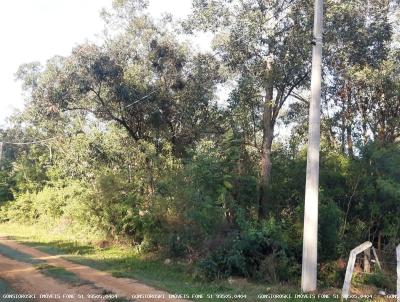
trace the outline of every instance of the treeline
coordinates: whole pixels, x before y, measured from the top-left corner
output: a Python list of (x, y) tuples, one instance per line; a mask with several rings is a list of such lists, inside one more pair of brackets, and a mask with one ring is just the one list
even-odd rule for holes
[[(156, 21), (148, 13), (146, 0), (114, 0), (113, 10), (103, 12), (106, 28), (103, 45), (85, 44), (77, 46), (68, 57), (53, 57), (43, 66), (38, 63), (23, 64), (16, 73), (27, 95), (26, 109), (10, 118), (10, 126), (0, 132), (3, 148), (0, 177), (1, 222), (39, 223), (59, 232), (68, 230), (82, 237), (96, 236), (136, 246), (142, 253), (153, 251), (167, 256), (186, 259), (196, 267), (197, 277), (211, 280), (235, 275), (270, 282), (298, 280), (301, 269), (302, 234), (312, 34), (312, 0), (258, 0), (235, 1), (213, 0), (194, 0), (191, 16), (179, 23), (168, 16)], [(400, 238), (400, 54), (395, 30), (398, 25), (398, 3), (387, 0), (361, 1), (357, 0), (333, 1), (326, 1), (324, 44), (324, 79), (321, 133), (319, 245), (320, 279), (328, 285), (339, 285), (341, 267), (336, 261), (359, 243), (370, 240), (382, 250), (393, 250)], [(214, 33), (213, 52), (197, 52), (188, 41), (195, 34), (202, 31)], [(226, 101), (221, 101), (220, 88), (228, 84), (233, 87)], [(12, 142), (32, 142), (19, 146)]]

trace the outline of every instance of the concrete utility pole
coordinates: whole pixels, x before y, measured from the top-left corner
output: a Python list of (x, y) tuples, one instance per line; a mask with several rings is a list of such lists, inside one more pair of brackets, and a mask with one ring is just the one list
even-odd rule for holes
[(0, 142), (0, 170), (1, 168), (2, 157), (3, 147), (3, 142)]
[(317, 286), (317, 254), (318, 232), (318, 202), (319, 180), (319, 162), (320, 140), (320, 111), (322, 60), (322, 36), (323, 14), (323, 0), (315, 0), (314, 27), (314, 33), (311, 82), (311, 101), (309, 111), (309, 135), (307, 159), (306, 185), (305, 196), (304, 224), (303, 241), (303, 249), (302, 272), (301, 287), (302, 291), (307, 292), (316, 290)]

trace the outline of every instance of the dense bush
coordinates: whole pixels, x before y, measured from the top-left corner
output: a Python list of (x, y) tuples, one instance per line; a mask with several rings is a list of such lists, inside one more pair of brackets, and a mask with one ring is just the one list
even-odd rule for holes
[(14, 201), (6, 203), (1, 209), (1, 214), (0, 218), (2, 222), (13, 221), (30, 223), (38, 218), (37, 209), (33, 206), (36, 194), (30, 193), (26, 193), (18, 196)]
[(332, 287), (339, 287), (343, 286), (343, 282), (345, 277), (346, 267), (346, 261), (345, 263), (342, 258), (338, 260), (326, 262), (321, 265), (318, 273), (318, 277), (325, 286)]
[(365, 277), (365, 282), (368, 284), (374, 285), (378, 288), (393, 291), (397, 290), (396, 289), (396, 284), (395, 280), (388, 275), (383, 272), (379, 270)]
[(324, 200), (324, 195), (322, 195), (320, 208), (319, 211), (319, 230), (318, 228), (319, 240), (318, 244), (319, 248), (319, 253), (318, 253), (320, 261), (327, 261), (337, 259), (339, 252), (341, 243), (340, 240), (340, 223), (341, 223), (343, 214), (337, 204), (330, 199)]
[(289, 248), (287, 240), (286, 231), (282, 227), (273, 217), (258, 225), (249, 226), (242, 230), (235, 230), (230, 232), (228, 237), (224, 236), (218, 237), (208, 244), (211, 246), (205, 258), (199, 262), (199, 267), (204, 276), (210, 280), (222, 278), (233, 275), (242, 276), (256, 280), (272, 282), (281, 281), (286, 281), (297, 276), (299, 272), (299, 266), (294, 264), (294, 259), (289, 258)]
[[(44, 187), (42, 190), (36, 193), (30, 193), (28, 192), (17, 195), (15, 200), (8, 202), (4, 208), (3, 206), (1, 216), (3, 221), (26, 222), (33, 223), (38, 222), (42, 222), (46, 224), (52, 225), (60, 220), (66, 214), (66, 209), (72, 205), (79, 204), (84, 200), (83, 196), (87, 193), (87, 189), (79, 182), (72, 182), (67, 186), (63, 186), (59, 184)], [(78, 208), (74, 208), (73, 211), (77, 216), (79, 212)]]
[[(196, 264), (198, 276), (210, 280), (239, 276), (268, 283), (294, 281), (299, 279), (302, 253), (305, 154), (301, 151), (296, 158), (283, 146), (277, 146), (273, 156), (278, 165), (273, 172), (271, 191), (272, 200), (268, 219), (259, 220), (257, 214), (257, 193), (256, 156), (243, 147), (243, 142), (230, 131), (218, 141), (201, 140), (192, 148), (187, 148), (185, 159), (176, 159), (170, 144), (160, 141), (158, 145), (147, 142), (140, 142), (129, 148), (123, 144), (109, 147), (95, 140), (98, 134), (105, 140), (118, 141), (119, 133), (114, 129), (110, 132), (98, 133), (84, 146), (95, 150), (86, 150), (80, 145), (84, 137), (80, 135), (69, 142), (68, 148), (74, 149), (80, 160), (70, 155), (49, 167), (47, 171), (26, 173), (30, 186), (20, 185), (22, 172), (32, 167), (21, 160), (15, 170), (16, 179), (8, 175), (7, 184), (8, 196), (15, 199), (7, 202), (0, 208), (0, 222), (44, 223), (55, 232), (71, 231), (75, 234), (94, 234), (108, 240), (133, 244), (143, 253), (154, 251), (168, 257), (180, 258)], [(347, 257), (349, 250), (359, 243), (369, 239), (368, 234), (383, 233), (385, 243), (392, 246), (398, 237), (397, 218), (396, 214), (399, 178), (398, 172), (385, 159), (398, 163), (398, 147), (378, 148), (372, 144), (362, 151), (360, 158), (351, 159), (334, 151), (323, 151), (321, 162), (319, 223), (319, 277), (326, 286), (340, 286), (345, 271), (334, 261), (341, 257)], [(390, 287), (389, 281), (377, 274), (367, 281), (380, 287)], [(390, 219), (376, 219), (385, 210)], [(103, 164), (103, 158), (115, 158), (111, 163)], [(61, 164), (72, 164), (60, 173)]]

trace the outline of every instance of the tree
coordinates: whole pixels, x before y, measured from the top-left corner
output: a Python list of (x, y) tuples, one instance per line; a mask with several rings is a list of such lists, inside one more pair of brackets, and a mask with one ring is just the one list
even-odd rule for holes
[[(144, 140), (156, 143), (165, 138), (173, 144), (176, 154), (183, 154), (186, 147), (208, 133), (220, 131), (217, 122), (221, 114), (213, 101), (215, 85), (219, 80), (217, 72), (218, 64), (211, 55), (193, 55), (184, 43), (179, 43), (174, 35), (166, 29), (168, 20), (158, 26), (145, 13), (134, 12), (126, 30), (107, 40), (103, 46), (84, 44), (75, 48), (69, 57), (56, 57), (49, 61), (43, 70), (37, 71), (37, 65), (32, 65), (31, 72), (26, 64), (18, 74), (31, 94), (32, 103), (40, 111), (46, 113), (48, 117), (59, 119), (63, 112), (80, 112), (86, 115), (92, 115), (105, 121), (113, 121), (125, 129), (135, 141)], [(135, 1), (124, 1), (118, 9), (125, 9), (128, 13)], [(34, 73), (36, 81), (30, 81)]]
[(262, 113), (261, 124), (262, 134), (259, 191), (259, 218), (265, 218), (267, 214), (267, 209), (272, 206), (271, 197), (269, 191), (272, 164), (271, 159), (271, 152), (275, 126), (282, 106), (295, 90), (304, 84), (309, 75), (310, 39), (309, 31), (311, 27), (310, 8), (306, 1), (258, 1), (254, 0), (240, 1), (218, 1), (198, 0), (193, 3), (194, 10), (190, 20), (186, 25), (188, 29), (205, 30), (212, 31), (215, 35), (214, 44), (215, 56), (230, 69), (232, 76), (240, 81), (249, 79), (257, 93), (251, 97), (262, 103)]
[[(367, 5), (362, 1), (340, 1), (330, 2), (327, 10), (326, 51), (325, 64), (327, 83), (326, 93), (328, 110), (334, 113), (331, 119), (334, 130), (339, 139), (342, 152), (354, 157), (355, 148), (365, 145), (371, 140), (369, 132), (376, 132), (371, 127), (371, 122), (378, 119), (371, 119), (372, 108), (378, 103), (387, 102), (387, 97), (382, 98), (382, 94), (372, 92), (373, 87), (382, 79), (385, 83), (385, 88), (381, 86), (380, 90), (392, 98), (397, 89), (393, 85), (393, 80), (387, 73), (385, 77), (384, 67), (390, 73), (390, 64), (384, 62), (388, 60), (393, 61), (395, 56), (391, 55), (393, 32), (389, 19), (391, 7), (394, 2), (385, 0), (375, 1), (368, 1)], [(363, 82), (367, 78), (372, 80), (367, 83)]]
[(368, 137), (368, 130), (372, 135), (371, 140), (384, 144), (390, 144), (395, 142), (400, 136), (400, 125), (399, 121), (400, 111), (400, 82), (398, 78), (399, 70), (399, 62), (397, 57), (392, 55), (382, 62), (376, 68), (368, 66), (355, 68), (353, 74), (355, 85), (358, 89), (356, 99), (359, 105), (356, 112), (360, 115), (362, 132), (364, 137), (364, 144)]

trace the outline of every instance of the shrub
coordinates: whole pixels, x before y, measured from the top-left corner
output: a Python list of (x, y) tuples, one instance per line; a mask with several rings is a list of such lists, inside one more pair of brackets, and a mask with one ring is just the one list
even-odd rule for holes
[(395, 281), (389, 276), (385, 274), (385, 273), (379, 270), (367, 276), (366, 275), (365, 281), (368, 285), (369, 284), (376, 286), (377, 288), (386, 289), (390, 290), (395, 291), (396, 287)]
[(19, 222), (25, 222), (29, 223), (33, 221), (39, 217), (37, 210), (34, 205), (36, 194), (32, 193), (24, 193), (19, 195), (18, 195), (16, 199), (8, 202), (2, 206), (1, 219), (4, 223), (6, 221)]
[(269, 282), (270, 283), (275, 283), (279, 281), (288, 281), (290, 277), (299, 269), (299, 265), (297, 265), (289, 259), (283, 250), (278, 252), (274, 252), (268, 255), (263, 259), (255, 272), (254, 277), (256, 280)]
[(241, 231), (232, 231), (228, 236), (220, 237), (219, 244), (211, 249), (203, 260), (199, 262), (199, 269), (205, 278), (209, 280), (224, 278), (233, 275), (271, 282), (276, 281), (286, 281), (298, 273), (299, 266), (293, 265), (294, 259), (287, 256), (287, 247), (281, 226), (275, 219), (271, 218), (260, 224), (257, 224)]
[(341, 220), (342, 212), (335, 202), (330, 199), (322, 198), (321, 202), (318, 233), (319, 237), (319, 243), (318, 245), (319, 249), (318, 254), (319, 258), (323, 261), (336, 259), (338, 254), (339, 237), (340, 225)]
[(341, 259), (337, 260), (339, 261), (332, 261), (322, 264), (319, 271), (319, 280), (321, 280), (325, 286), (340, 287), (343, 285), (344, 277), (345, 277), (346, 267), (345, 262)]

